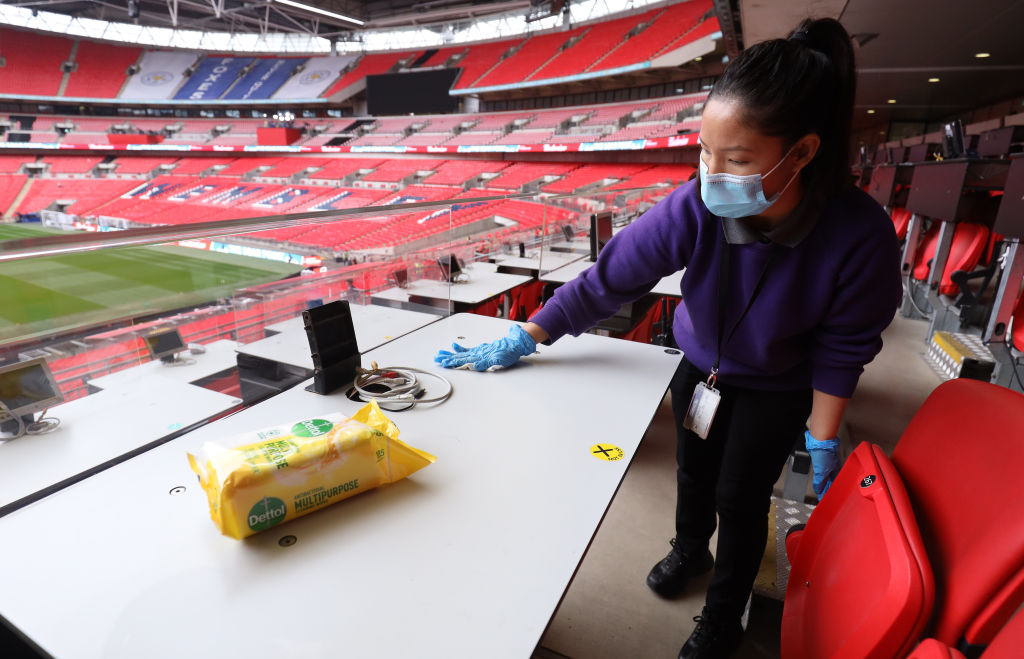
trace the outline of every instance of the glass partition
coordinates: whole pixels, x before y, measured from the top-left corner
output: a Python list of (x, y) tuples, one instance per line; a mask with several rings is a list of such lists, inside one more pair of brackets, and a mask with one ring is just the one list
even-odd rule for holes
[[(307, 352), (301, 312), (337, 300), (347, 300), (352, 308), (361, 353), (449, 313), (468, 312), (525, 320), (541, 301), (544, 274), (590, 257), (589, 236), (592, 215), (610, 211), (617, 226), (632, 220), (671, 190), (664, 187), (592, 191), (585, 194), (506, 193), (469, 187), (454, 198), (281, 215), (150, 226), (104, 215), (84, 217), (44, 210), (39, 222), (0, 225), (0, 365), (41, 357), (47, 361), (65, 400), (78, 399), (136, 375), (173, 376), (232, 396), (241, 392), (235, 361), (239, 354), (259, 355), (269, 344), (290, 341), (294, 352)], [(153, 351), (154, 335), (164, 341), (177, 336), (181, 346), (168, 357)], [(363, 331), (385, 309), (388, 325), (375, 332)], [(308, 378), (312, 371), (297, 363), (290, 378)], [(185, 372), (198, 362), (194, 380)]]

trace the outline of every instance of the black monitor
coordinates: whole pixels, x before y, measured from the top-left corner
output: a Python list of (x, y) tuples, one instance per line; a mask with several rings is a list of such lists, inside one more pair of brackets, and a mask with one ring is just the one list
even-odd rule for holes
[(596, 261), (601, 250), (612, 237), (613, 227), (613, 213), (610, 211), (602, 211), (602, 212), (591, 215), (590, 242), (590, 261)]
[(38, 358), (0, 367), (0, 400), (10, 412), (11, 418), (0, 409), (0, 421), (8, 421), (13, 417), (26, 417), (54, 406), (63, 401), (63, 396), (44, 358)]
[(165, 363), (174, 363), (176, 353), (183, 351), (186, 347), (178, 330), (172, 329), (153, 333), (144, 337), (144, 341), (154, 360), (159, 359)]
[(406, 269), (398, 269), (392, 272), (392, 276), (394, 280), (397, 287), (402, 288), (406, 288), (408, 284), (408, 273)]
[(440, 268), (442, 279), (453, 283), (457, 280), (458, 276), (462, 271), (459, 261), (455, 254), (449, 254), (438, 259), (438, 264)]
[(948, 159), (955, 158), (961, 158), (966, 156), (965, 141), (963, 126), (961, 120), (955, 120), (945, 124), (943, 128), (943, 157)]
[(565, 238), (565, 240), (571, 242), (575, 236), (575, 232), (572, 226), (568, 225), (563, 225), (561, 228)]
[(524, 258), (526, 257), (526, 247), (524, 243), (519, 241), (518, 245), (518, 249), (519, 257)]

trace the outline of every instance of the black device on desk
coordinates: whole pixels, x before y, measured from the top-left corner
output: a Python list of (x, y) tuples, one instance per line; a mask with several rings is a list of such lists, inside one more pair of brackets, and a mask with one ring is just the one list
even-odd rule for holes
[(437, 262), (441, 271), (442, 280), (452, 283), (456, 283), (459, 277), (463, 272), (459, 261), (455, 254), (449, 254), (438, 259)]
[(34, 414), (43, 411), (62, 402), (64, 398), (44, 358), (37, 358), (0, 367), (0, 431), (21, 434), (35, 423)]
[(398, 269), (392, 272), (392, 277), (397, 287), (403, 289), (407, 288), (408, 284), (408, 271), (405, 269)]
[(568, 225), (563, 225), (561, 228), (566, 241), (571, 242), (575, 237), (575, 232), (572, 226)]
[(602, 212), (591, 215), (590, 242), (590, 261), (596, 261), (600, 252), (607, 243), (612, 238), (613, 228), (613, 213), (610, 211), (602, 211)]
[(314, 366), (314, 383), (308, 390), (325, 395), (352, 383), (356, 375), (356, 368), (360, 366), (360, 354), (357, 345), (349, 302), (345, 300), (338, 300), (313, 309), (303, 310), (302, 315)]
[(967, 156), (963, 126), (961, 120), (955, 120), (944, 124), (943, 130), (943, 157), (947, 159), (959, 158)]
[(151, 355), (154, 360), (159, 359), (166, 364), (173, 364), (179, 361), (176, 356), (179, 352), (185, 351), (186, 347), (178, 330), (172, 329), (151, 334), (144, 337), (144, 341)]

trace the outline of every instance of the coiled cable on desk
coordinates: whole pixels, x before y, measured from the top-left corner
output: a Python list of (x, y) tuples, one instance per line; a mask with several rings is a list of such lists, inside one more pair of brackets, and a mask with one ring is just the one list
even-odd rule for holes
[[(453, 386), (449, 380), (438, 374), (410, 367), (378, 367), (377, 362), (371, 362), (371, 369), (357, 368), (353, 387), (360, 398), (365, 401), (375, 400), (382, 406), (386, 404), (394, 411), (408, 409), (418, 404), (440, 403), (448, 399), (453, 392)], [(446, 384), (445, 393), (429, 398), (421, 398), (425, 390), (416, 374), (432, 377)], [(383, 388), (383, 391), (371, 391), (369, 387)], [(393, 406), (403, 404), (407, 405), (396, 410)]]

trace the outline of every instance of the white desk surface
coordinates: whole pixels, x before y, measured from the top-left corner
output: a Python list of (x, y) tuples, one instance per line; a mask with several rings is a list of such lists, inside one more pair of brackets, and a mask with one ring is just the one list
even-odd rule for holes
[(50, 410), (48, 415), (61, 419), (61, 425), (53, 432), (41, 435), (27, 435), (15, 440), (0, 442), (0, 506), (4, 506), (145, 445), (184, 427), (211, 417), (241, 403), (240, 399), (199, 387), (162, 378), (147, 378), (130, 387), (117, 387), (67, 402)]
[[(339, 393), (321, 397), (299, 387), (156, 448), (0, 520), (0, 613), (2, 617), (55, 657), (321, 657), (428, 658), (476, 657), (525, 659), (530, 656), (592, 539), (680, 360), (660, 347), (590, 335), (568, 337), (502, 372), (442, 371), (455, 385), (449, 402), (391, 414), (407, 443), (436, 455), (438, 461), (403, 481), (366, 493), (241, 541), (222, 536), (210, 521), (207, 501), (187, 463), (186, 452), (209, 440), (330, 411), (353, 413), (358, 406)], [(458, 313), (368, 353), (382, 365), (406, 365), (438, 372), (432, 354), (456, 340), (469, 346), (505, 335), (508, 321)], [(592, 456), (592, 445), (611, 442), (625, 450), (624, 459), (611, 463)], [(295, 536), (291, 547), (278, 544), (284, 536)]]
[(151, 379), (155, 376), (178, 382), (189, 383), (236, 366), (235, 349), (238, 343), (228, 340), (219, 340), (204, 345), (206, 352), (198, 355), (191, 355), (187, 351), (178, 356), (182, 359), (193, 359), (195, 363), (171, 366), (155, 360), (90, 380), (88, 384), (103, 389), (124, 386), (132, 386), (141, 379)]
[[(582, 272), (594, 264), (588, 260), (575, 262), (544, 274), (540, 277), (544, 281), (558, 283), (566, 283), (574, 279)], [(658, 295), (681, 297), (681, 279), (685, 269), (665, 277), (657, 283), (651, 292)]]
[(478, 304), (503, 293), (531, 280), (530, 276), (489, 272), (482, 268), (472, 270), (468, 281), (455, 284), (439, 281), (422, 279), (409, 282), (407, 288), (391, 288), (373, 294), (372, 298), (403, 303), (409, 302), (410, 296), (414, 296), (457, 303)]
[[(359, 352), (366, 352), (398, 337), (438, 320), (441, 316), (413, 311), (381, 306), (367, 306), (352, 304), (350, 308)], [(281, 333), (267, 338), (237, 347), (237, 352), (310, 369), (314, 367), (310, 353), (309, 345), (301, 316), (266, 327)]]
[(497, 267), (503, 266), (515, 268), (529, 269), (536, 272), (546, 272), (557, 269), (572, 263), (588, 258), (588, 255), (545, 251), (541, 255), (524, 257), (514, 256), (495, 256)]

